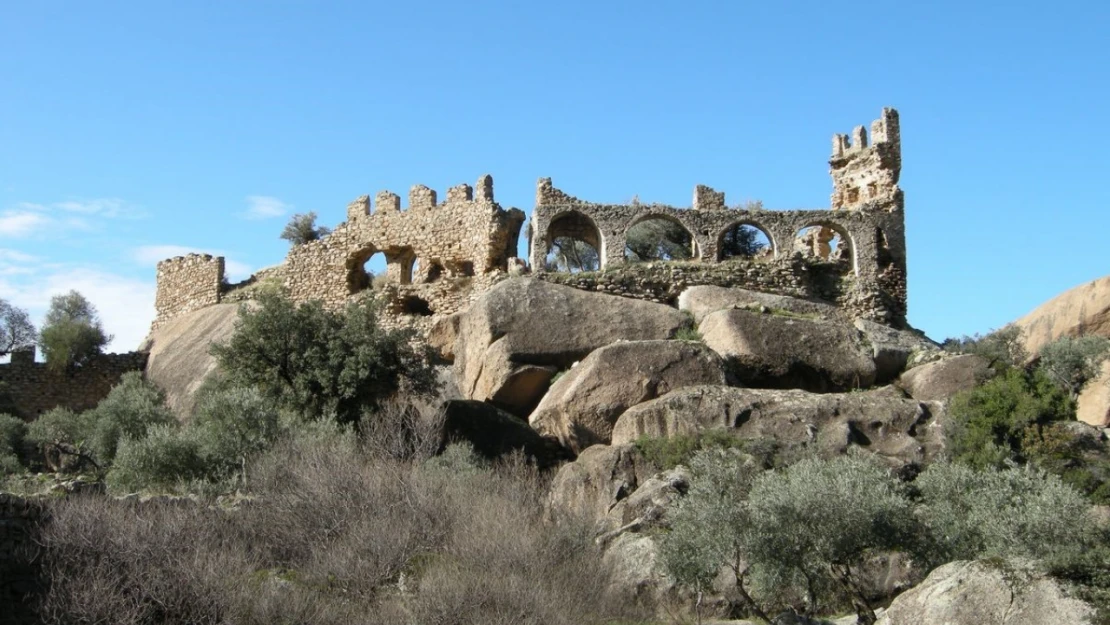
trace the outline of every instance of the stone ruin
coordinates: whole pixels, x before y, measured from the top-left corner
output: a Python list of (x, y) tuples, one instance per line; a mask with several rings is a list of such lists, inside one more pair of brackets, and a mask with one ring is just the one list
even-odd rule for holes
[[(528, 231), (528, 263), (516, 258), (518, 239), (526, 215), (519, 208), (502, 208), (494, 199), (492, 177), (483, 175), (474, 188), (464, 184), (449, 189), (442, 203), (434, 190), (419, 184), (410, 189), (407, 208), (402, 208), (400, 196), (387, 191), (360, 197), (347, 206), (347, 220), (321, 239), (293, 246), (282, 264), (261, 271), (234, 286), (224, 279), (224, 258), (195, 254), (164, 260), (158, 264), (155, 329), (178, 315), (222, 302), (250, 299), (257, 283), (280, 284), (297, 302), (316, 298), (332, 309), (372, 292), (385, 301), (387, 322), (427, 329), (434, 320), (456, 313), (510, 273), (532, 272), (536, 278), (632, 297), (672, 302), (679, 289), (698, 284), (733, 286), (828, 301), (845, 309), (849, 314), (900, 327), (906, 324), (906, 260), (903, 195), (897, 184), (901, 165), (898, 113), (887, 107), (871, 126), (870, 138), (862, 125), (848, 135), (834, 135), (830, 166), (833, 188), (830, 210), (768, 210), (727, 207), (724, 194), (698, 184), (690, 209), (654, 204), (611, 205), (582, 201), (555, 188), (549, 178), (540, 179)], [(630, 263), (625, 255), (626, 234), (638, 223), (659, 218), (681, 226), (689, 235), (691, 260), (683, 263)], [(598, 271), (571, 276), (545, 270), (545, 261), (556, 239), (567, 237), (580, 241), (597, 250)], [(727, 255), (725, 240), (740, 228), (756, 229), (766, 243), (759, 255), (740, 257)], [(380, 251), (387, 267), (381, 276), (370, 276), (363, 264)], [(610, 277), (637, 271), (637, 279), (616, 285)], [(680, 272), (662, 266), (682, 264)]]

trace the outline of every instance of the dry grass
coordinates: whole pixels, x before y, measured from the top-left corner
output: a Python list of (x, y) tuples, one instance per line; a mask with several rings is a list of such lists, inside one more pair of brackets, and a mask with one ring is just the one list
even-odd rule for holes
[(423, 464), (370, 457), (345, 446), (319, 440), (281, 445), (254, 467), (254, 498), (229, 512), (186, 500), (128, 503), (93, 497), (71, 498), (54, 503), (53, 520), (44, 532), (46, 573), (53, 582), (42, 607), (46, 623), (191, 624), (220, 623), (252, 624), (295, 623), (573, 624), (598, 623), (632, 616), (605, 593), (610, 581), (586, 527), (572, 524), (557, 526), (543, 522), (544, 479), (520, 461), (491, 468), (461, 467), (432, 462)]

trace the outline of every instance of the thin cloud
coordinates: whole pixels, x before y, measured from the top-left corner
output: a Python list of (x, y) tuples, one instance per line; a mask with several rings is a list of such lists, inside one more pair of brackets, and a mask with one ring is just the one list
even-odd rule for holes
[(9, 210), (0, 215), (0, 236), (15, 237), (24, 237), (45, 229), (52, 224), (53, 220), (39, 212), (23, 210)]
[(247, 197), (248, 208), (245, 214), (246, 218), (251, 219), (267, 219), (280, 217), (290, 212), (293, 207), (278, 198), (269, 196), (252, 195)]

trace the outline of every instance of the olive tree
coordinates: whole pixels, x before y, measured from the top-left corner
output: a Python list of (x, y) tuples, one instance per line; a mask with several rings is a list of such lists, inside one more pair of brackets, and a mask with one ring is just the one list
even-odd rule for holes
[(1110, 354), (1110, 340), (1097, 335), (1087, 335), (1078, 337), (1065, 336), (1045, 345), (1040, 351), (1038, 369), (1075, 399), (1084, 385), (1099, 374), (1102, 364)]
[(317, 214), (313, 212), (302, 214), (294, 214), (284, 228), (279, 238), (289, 241), (293, 245), (298, 245), (323, 238), (331, 232), (329, 228), (316, 225)]
[(101, 353), (104, 346), (111, 341), (112, 336), (105, 333), (95, 306), (77, 291), (71, 290), (67, 294), (53, 296), (40, 334), (40, 345), (48, 365), (56, 369), (66, 369), (82, 365), (91, 358)]

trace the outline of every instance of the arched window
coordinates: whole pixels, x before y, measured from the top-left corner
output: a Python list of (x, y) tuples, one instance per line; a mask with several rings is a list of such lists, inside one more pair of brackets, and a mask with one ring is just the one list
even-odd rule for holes
[(591, 219), (585, 215), (576, 211), (569, 211), (556, 216), (549, 224), (545, 237), (547, 247), (544, 262), (544, 270), (575, 273), (583, 271), (594, 271), (600, 269), (602, 263), (603, 241), (599, 230)]
[(631, 262), (662, 260), (688, 260), (697, 256), (697, 252), (693, 237), (687, 228), (675, 218), (661, 215), (650, 215), (636, 221), (625, 234), (625, 258)]
[(376, 281), (379, 285), (385, 280), (386, 270), (386, 261), (385, 254), (372, 245), (368, 245), (350, 256), (347, 261), (347, 281), (349, 293), (354, 294), (370, 288)]
[(844, 270), (854, 272), (856, 268), (855, 252), (850, 235), (842, 226), (830, 223), (818, 223), (801, 228), (795, 236), (794, 245), (794, 250), (816, 261), (842, 265)]
[(774, 247), (772, 239), (763, 228), (753, 223), (741, 221), (731, 225), (721, 232), (718, 238), (718, 260), (725, 260), (738, 258), (757, 259), (769, 259), (774, 257)]

